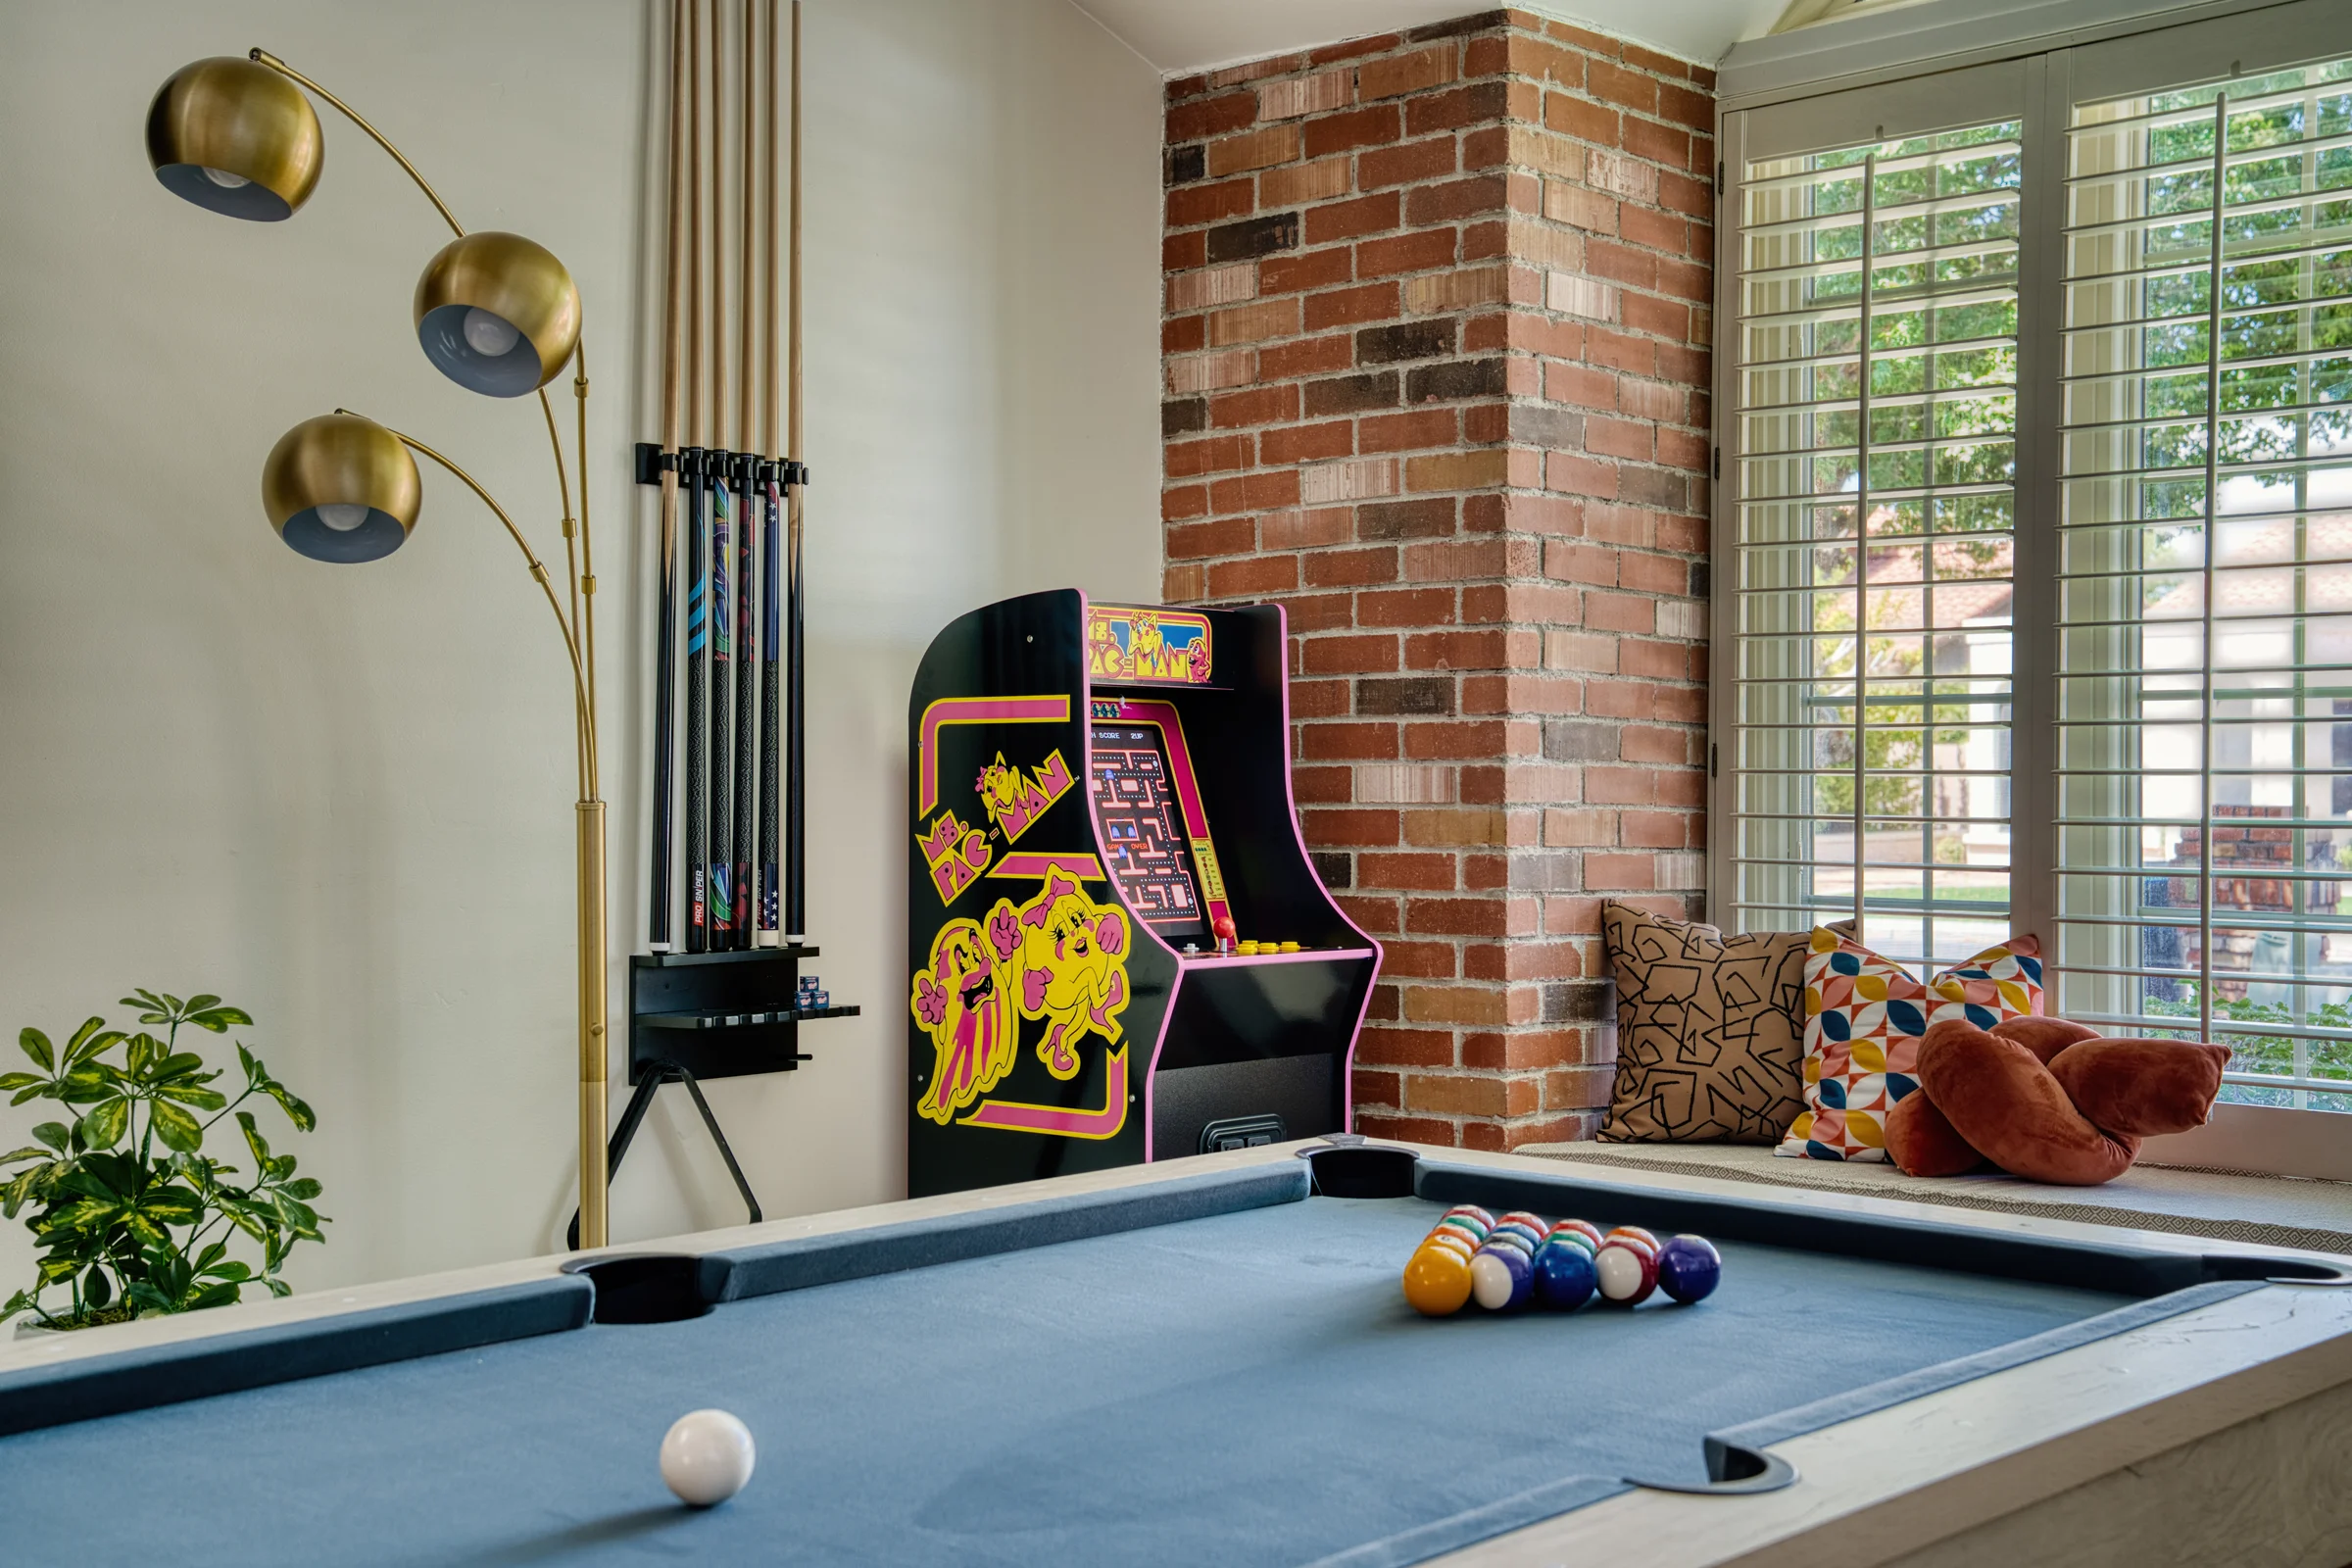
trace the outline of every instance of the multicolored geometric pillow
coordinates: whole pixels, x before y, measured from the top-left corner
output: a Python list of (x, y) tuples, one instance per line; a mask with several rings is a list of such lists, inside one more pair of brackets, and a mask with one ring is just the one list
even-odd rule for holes
[(1986, 1030), (2009, 1018), (2041, 1011), (2042, 990), (2037, 938), (2020, 935), (1920, 983), (1906, 968), (1833, 931), (1817, 927), (1805, 966), (1804, 1108), (1775, 1151), (1785, 1156), (1866, 1162), (1886, 1161), (1885, 1119), (1894, 1104), (1917, 1089), (1917, 1052), (1930, 1024), (1947, 1017), (1964, 1018)]

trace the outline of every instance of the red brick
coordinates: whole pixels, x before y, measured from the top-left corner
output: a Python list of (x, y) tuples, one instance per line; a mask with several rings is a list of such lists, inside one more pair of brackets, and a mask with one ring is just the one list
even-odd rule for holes
[[(1295, 679), (1292, 683), (1292, 718), (1297, 719), (1338, 719), (1348, 714), (1348, 703), (1354, 693), (1354, 684), (1344, 679)], [(1340, 592), (1329, 592), (1304, 600), (1283, 600), (1282, 612), (1295, 632), (1308, 621), (1298, 612), (1323, 604), (1339, 604), (1342, 612), (1348, 609), (1348, 596)], [(1341, 613), (1333, 625), (1348, 625), (1348, 615)]]
[(1451, 935), (1477, 937), (1500, 937), (1507, 934), (1508, 911), (1504, 901), (1490, 899), (1452, 899), (1417, 898), (1408, 903), (1404, 927), (1411, 932), (1424, 935)]
[(1362, 453), (1411, 450), (1449, 446), (1457, 439), (1457, 420), (1452, 409), (1434, 409), (1382, 416), (1365, 416), (1358, 424), (1357, 450)]
[(1255, 121), (1257, 101), (1254, 92), (1242, 91), (1183, 104), (1169, 109), (1165, 117), (1164, 139), (1167, 144), (1178, 144), (1242, 129)]
[(1204, 266), (1206, 259), (1206, 235), (1204, 230), (1184, 234), (1173, 234), (1163, 237), (1162, 250), (1162, 264), (1165, 270), (1177, 270)]
[[(1450, 892), (1456, 887), (1455, 858), (1449, 854), (1408, 853), (1361, 856), (1355, 868), (1358, 886), (1426, 891)], [(1447, 977), (1452, 971), (1451, 953), (1436, 944), (1414, 944), (1426, 953), (1446, 952), (1446, 962), (1442, 970), (1429, 963), (1418, 971), (1424, 977)], [(1384, 964), (1383, 974), (1406, 972), (1394, 965)]]
[(1208, 317), (1208, 339), (1212, 346), (1224, 346), (1297, 334), (1298, 330), (1299, 303), (1296, 298), (1277, 298), (1211, 312)]
[(1592, 364), (1646, 376), (1656, 374), (1658, 361), (1655, 345), (1645, 339), (1599, 326), (1590, 328), (1585, 358)]
[(1179, 186), (1169, 192), (1166, 201), (1166, 222), (1171, 227), (1188, 227), (1250, 214), (1254, 209), (1253, 181), (1244, 178), (1215, 183)]
[(1361, 595), (1356, 603), (1356, 623), (1364, 627), (1383, 626), (1413, 627), (1446, 623), (1453, 616), (1454, 591), (1450, 588), (1421, 588), (1383, 592), (1368, 592)]
[[(1617, 495), (1618, 481), (1614, 465), (1566, 452), (1546, 453), (1544, 483), (1546, 489), (1573, 495), (1605, 499)], [(1590, 532), (1591, 514), (1589, 511), (1586, 515)]]
[(1313, 158), (1360, 147), (1382, 145), (1398, 140), (1401, 118), (1395, 104), (1383, 104), (1340, 114), (1329, 115), (1309, 122), (1304, 125), (1303, 150), (1306, 157)]
[(1172, 476), (1184, 476), (1248, 466), (1250, 440), (1244, 436), (1218, 436), (1198, 441), (1173, 443), (1165, 448), (1166, 470)]
[[(1304, 669), (1313, 674), (1394, 673), (1398, 667), (1398, 640), (1394, 634), (1360, 634), (1307, 638), (1301, 645)], [(1394, 732), (1394, 724), (1385, 726), (1355, 726), (1359, 728), (1382, 727)], [(1308, 560), (1322, 559), (1319, 554)], [(1382, 580), (1375, 574), (1370, 580)]]
[(1622, 121), (1622, 143), (1625, 151), (1673, 170), (1686, 170), (1691, 167), (1691, 138), (1686, 130), (1651, 121), (1629, 116)]
[(1654, 78), (1603, 62), (1588, 62), (1585, 91), (1592, 97), (1617, 106), (1653, 115), (1657, 109), (1657, 83)]
[(1406, 123), (1411, 135), (1422, 135), (1503, 119), (1510, 105), (1509, 87), (1502, 81), (1483, 81), (1412, 99), (1406, 106)]
[[(1295, 596), (1282, 601), (1290, 630), (1295, 634), (1346, 628), (1353, 626), (1351, 596), (1345, 593)], [(1343, 716), (1348, 712), (1353, 689), (1348, 681), (1311, 681), (1299, 678), (1291, 684), (1295, 718)]]
[(1169, 489), (1163, 492), (1161, 507), (1162, 519), (1170, 521), (1205, 515), (1209, 509), (1208, 492), (1206, 486), (1184, 486)]
[(1548, 93), (1544, 99), (1544, 122), (1547, 128), (1564, 133), (1590, 145), (1615, 150), (1620, 144), (1619, 116), (1615, 111), (1590, 101), (1560, 93)]
[(1163, 319), (1161, 332), (1163, 356), (1184, 353), (1204, 347), (1206, 343), (1206, 318), (1200, 314)]
[(1398, 842), (1398, 813), (1393, 810), (1354, 808), (1317, 808), (1301, 812), (1309, 841), (1323, 847), (1392, 847)]
[[(1396, 578), (1397, 553), (1394, 548), (1371, 548), (1341, 551), (1318, 551), (1305, 558), (1305, 577), (1310, 587), (1369, 586), (1394, 582)], [(1353, 646), (1377, 644), (1386, 649), (1387, 662), (1378, 666), (1349, 664), (1348, 669), (1396, 669), (1396, 645), (1393, 636), (1341, 639), (1321, 639), (1307, 645), (1311, 651), (1320, 643), (1341, 642)], [(1342, 665), (1330, 664), (1318, 666), (1323, 672), (1336, 672)], [(1334, 653), (1325, 657), (1350, 657)]]
[(1660, 429), (1657, 433), (1657, 463), (1689, 472), (1701, 472), (1709, 467), (1711, 461), (1708, 439), (1704, 433)]
[(1183, 604), (1197, 601), (1205, 596), (1205, 575), (1202, 567), (1197, 564), (1163, 566), (1162, 598), (1164, 603)]
[(1693, 178), (1667, 171), (1660, 172), (1658, 184), (1658, 204), (1668, 209), (1711, 221), (1715, 209), (1715, 196), (1711, 178)]
[(1266, 257), (1259, 265), (1258, 290), (1261, 296), (1320, 288), (1348, 280), (1352, 273), (1351, 252), (1344, 245), (1317, 250)]
[[(1512, 633), (1497, 629), (1477, 631), (1444, 631), (1406, 637), (1406, 667), (1416, 669), (1476, 669), (1505, 667), (1513, 662)], [(1522, 634), (1532, 644), (1534, 632)]]
[(1260, 351), (1258, 369), (1259, 378), (1270, 381), (1321, 373), (1346, 368), (1353, 365), (1353, 340), (1350, 334), (1344, 333), (1273, 346)]
[[(1455, 1054), (1452, 1031), (1444, 1029), (1366, 1028), (1359, 1035), (1356, 1061), (1397, 1066), (1452, 1066)], [(1449, 962), (1446, 976), (1420, 976), (1411, 968), (1389, 961), (1384, 954), (1381, 975), (1411, 975), (1416, 978), (1450, 978), (1450, 944), (1404, 944), (1418, 950), (1443, 949)]]
[(1297, 124), (1282, 124), (1209, 143), (1206, 154), (1206, 171), (1211, 177), (1252, 171), (1292, 161), (1298, 156), (1300, 143), (1299, 128)]
[(1389, 281), (1366, 284), (1310, 295), (1305, 299), (1304, 329), (1316, 331), (1338, 326), (1394, 318), (1399, 314), (1398, 285)]
[(1259, 463), (1267, 466), (1288, 465), (1348, 455), (1352, 448), (1352, 429), (1347, 420), (1322, 422), (1264, 430), (1258, 438)]
[(1615, 409), (1618, 405), (1617, 377), (1610, 372), (1574, 363), (1548, 362), (1544, 365), (1544, 395), (1547, 400), (1577, 407), (1594, 409)]
[(1289, 555), (1277, 555), (1216, 564), (1210, 567), (1207, 576), (1207, 594), (1214, 598), (1252, 597), (1295, 590), (1298, 586), (1297, 558)]
[(1357, 71), (1357, 97), (1361, 102), (1418, 91), (1455, 79), (1455, 48), (1450, 42), (1363, 64)]
[(1712, 291), (1712, 267), (1676, 258), (1660, 258), (1658, 264), (1659, 288), (1663, 292), (1681, 299), (1704, 305), (1710, 298)]
[(1544, 198), (1544, 217), (1590, 233), (1612, 234), (1619, 231), (1620, 206), (1617, 200), (1602, 193), (1554, 181), (1546, 181)]
[[(1283, 550), (1327, 546), (1346, 542), (1350, 536), (1352, 520), (1349, 511), (1346, 507), (1288, 511), (1268, 514), (1259, 522), (1264, 549)], [(1305, 629), (1294, 614), (1292, 628), (1294, 632)], [(1344, 613), (1346, 603), (1344, 596), (1333, 596)]]
[[(1457, 966), (1454, 945), (1448, 942), (1397, 941), (1384, 944), (1381, 973), (1385, 976), (1443, 979), (1455, 977)], [(1370, 874), (1362, 869), (1368, 861), (1390, 858), (1368, 853), (1358, 858), (1358, 875), (1370, 884), (1380, 886), (1400, 885), (1384, 882), (1370, 883)], [(1451, 877), (1451, 857), (1437, 857), (1446, 861), (1446, 876)], [(1441, 1034), (1436, 1037), (1450, 1042), (1450, 1034)]]
[(1209, 398), (1209, 416), (1212, 427), (1229, 428), (1296, 419), (1298, 407), (1298, 390), (1294, 383), (1253, 388)]
[(1657, 258), (1650, 254), (1613, 241), (1595, 237), (1589, 240), (1586, 247), (1588, 270), (1596, 275), (1641, 288), (1655, 287)]
[(1457, 149), (1453, 135), (1442, 135), (1364, 153), (1358, 157), (1356, 177), (1358, 189), (1371, 190), (1394, 184), (1406, 184), (1453, 172), (1457, 166)]
[(1287, 469), (1214, 480), (1210, 487), (1210, 511), (1224, 513), (1259, 512), (1298, 505), (1299, 497), (1298, 474)]
[(1610, 60), (1619, 59), (1621, 52), (1620, 42), (1609, 36), (1567, 23), (1544, 18), (1542, 29), (1546, 37), (1564, 43), (1589, 55), (1597, 55)]
[(1446, 267), (1456, 260), (1456, 236), (1451, 228), (1437, 228), (1423, 232), (1362, 242), (1355, 247), (1355, 268), (1358, 275), (1368, 277)]
[(1424, 1116), (1408, 1116), (1372, 1113), (1359, 1108), (1355, 1117), (1355, 1130), (1367, 1136), (1446, 1148), (1461, 1147), (1456, 1128), (1451, 1122)]
[(1304, 241), (1311, 246), (1393, 228), (1398, 224), (1400, 206), (1397, 193), (1388, 192), (1311, 208), (1306, 212), (1304, 220)]
[(1632, 205), (1622, 211), (1622, 235), (1628, 241), (1680, 256), (1685, 253), (1690, 225), (1685, 217)]
[(1690, 307), (1680, 303), (1630, 292), (1622, 296), (1622, 319), (1628, 327), (1656, 334), (1677, 342), (1686, 341), (1689, 336)]
[(1508, 181), (1500, 174), (1487, 174), (1412, 189), (1406, 203), (1406, 220), (1416, 226), (1458, 220), (1469, 216), (1502, 209), (1507, 205)]
[(1165, 555), (1172, 560), (1239, 555), (1253, 551), (1256, 547), (1256, 526), (1253, 518), (1239, 517), (1175, 527), (1165, 530)]

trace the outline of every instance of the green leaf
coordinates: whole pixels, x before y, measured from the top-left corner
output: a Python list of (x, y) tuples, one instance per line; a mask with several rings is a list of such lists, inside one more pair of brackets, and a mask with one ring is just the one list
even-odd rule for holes
[[(152, 1075), (157, 1081), (194, 1079), (203, 1073), (204, 1059), (195, 1054), (181, 1052), (161, 1057), (153, 1066)], [(200, 1079), (207, 1082), (220, 1075), (216, 1072)]]
[(38, 1066), (45, 1071), (53, 1070), (55, 1063), (55, 1053), (51, 1043), (44, 1033), (36, 1028), (26, 1027), (21, 1030), (19, 1040), (21, 1050)]
[(37, 1145), (25, 1147), (6, 1153), (0, 1153), (0, 1164), (12, 1163), (24, 1159), (38, 1159), (48, 1163), (51, 1159), (52, 1152), (46, 1148)]
[(187, 1021), (216, 1034), (225, 1033), (228, 1028), (235, 1026), (251, 1026), (253, 1018), (241, 1008), (228, 1005), (197, 1005), (208, 999), (193, 999)]
[(285, 1282), (274, 1277), (269, 1277), (265, 1282), (271, 1295), (277, 1298), (283, 1298), (291, 1295), (291, 1287)]
[(195, 1293), (184, 1304), (186, 1310), (197, 1310), (232, 1304), (239, 1299), (240, 1288), (237, 1282), (227, 1282), (208, 1287)]
[(198, 1271), (202, 1275), (227, 1281), (240, 1282), (254, 1278), (250, 1266), (241, 1261), (228, 1260)]
[(277, 1207), (288, 1229), (296, 1235), (309, 1240), (319, 1240), (318, 1215), (309, 1205), (281, 1191), (277, 1196)]
[(226, 1250), (226, 1242), (217, 1241), (204, 1250), (197, 1259), (195, 1265), (198, 1272), (202, 1272), (223, 1256)]
[(114, 1292), (112, 1279), (102, 1270), (93, 1268), (88, 1273), (84, 1287), (84, 1299), (91, 1308), (103, 1307), (113, 1299)]
[(125, 1069), (134, 1078), (143, 1076), (155, 1061), (163, 1058), (166, 1053), (163, 1043), (145, 1032), (129, 1038), (125, 1057)]
[(156, 1089), (155, 1093), (159, 1098), (177, 1102), (206, 1110), (220, 1110), (227, 1104), (226, 1097), (217, 1091), (198, 1087), (165, 1085)]
[(203, 1126), (185, 1109), (170, 1101), (158, 1099), (150, 1102), (149, 1111), (153, 1130), (169, 1149), (183, 1152), (192, 1152), (202, 1146)]
[(199, 994), (188, 999), (184, 1008), (191, 1017), (196, 1013), (219, 1004), (220, 998), (211, 994)]
[(242, 1129), (247, 1143), (257, 1162), (266, 1169), (270, 1156), (267, 1140), (260, 1134), (253, 1113), (245, 1111), (238, 1111), (236, 1118)]
[(203, 1206), (197, 1195), (183, 1188), (171, 1187), (152, 1190), (139, 1200), (139, 1211), (161, 1224), (185, 1227), (196, 1224), (202, 1216)]
[(108, 1149), (121, 1140), (127, 1131), (131, 1102), (117, 1098), (105, 1101), (82, 1117), (81, 1128), (83, 1139), (93, 1149)]
[(21, 1105), (38, 1098), (61, 1098), (52, 1087), (46, 1084), (38, 1084), (20, 1090), (9, 1102), (13, 1105)]
[(40, 1142), (62, 1153), (68, 1152), (71, 1131), (63, 1122), (47, 1122), (36, 1125), (32, 1130), (33, 1136)]
[(314, 1131), (316, 1125), (316, 1113), (305, 1102), (294, 1096), (281, 1084), (272, 1079), (262, 1086), (267, 1094), (277, 1102), (297, 1129), (304, 1132)]
[(0, 1075), (0, 1092), (8, 1092), (30, 1085), (44, 1084), (50, 1081), (42, 1075), (19, 1071)]
[(303, 1178), (286, 1183), (283, 1191), (295, 1198), (307, 1201), (318, 1197), (322, 1190), (320, 1182), (311, 1178)]

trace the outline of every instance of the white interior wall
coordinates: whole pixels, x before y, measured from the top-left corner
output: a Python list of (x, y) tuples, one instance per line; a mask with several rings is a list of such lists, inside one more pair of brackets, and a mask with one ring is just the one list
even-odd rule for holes
[[(393, 165), (326, 110), (327, 172), (309, 207), (282, 226), (223, 220), (170, 198), (146, 169), (139, 132), (154, 88), (186, 60), (265, 45), (378, 121), (470, 225), (526, 231), (567, 260), (588, 307), (612, 844), (614, 1018), (625, 1005), (625, 955), (642, 945), (653, 497), (626, 484), (628, 443), (655, 435), (659, 212), (651, 212), (659, 7), (630, 0), (416, 0), (395, 9), (344, 0), (101, 0), (0, 11), (0, 1018), (63, 1033), (135, 985), (219, 992), (258, 1017), (244, 1038), (321, 1113), (318, 1133), (285, 1142), (324, 1183), (331, 1242), (297, 1255), (299, 1287), (381, 1278), (551, 1250), (569, 1206), (573, 1132), (570, 732), (559, 645), (509, 543), (467, 495), (430, 468), (416, 537), (385, 563), (333, 569), (277, 544), (258, 507), (260, 463), (284, 427), (340, 404), (408, 429), (470, 466), (551, 555), (562, 548), (537, 408), (480, 401), (437, 377), (415, 347), (408, 311), (415, 274), (444, 235)], [(812, 0), (805, 23), (810, 636), (810, 927), (828, 988), (867, 1015), (811, 1028), (801, 1073), (713, 1084), (710, 1097), (771, 1215), (881, 1200), (903, 1186), (905, 719), (906, 685), (930, 634), (965, 607), (1073, 581), (1104, 597), (1157, 598), (1158, 81), (1149, 66), (1064, 0)], [(616, 1240), (729, 1221), (734, 1196), (677, 1090), (666, 1090), (615, 1190)], [(0, 1227), (0, 1294), (30, 1277), (22, 1224)], [(47, 1113), (0, 1108), (0, 1148)]]

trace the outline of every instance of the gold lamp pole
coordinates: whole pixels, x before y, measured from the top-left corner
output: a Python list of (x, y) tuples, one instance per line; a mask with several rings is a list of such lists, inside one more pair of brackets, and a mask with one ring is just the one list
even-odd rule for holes
[[(322, 99), (369, 136), (409, 174), (456, 235), (425, 267), (415, 292), (414, 317), (420, 346), (435, 368), (462, 386), (494, 397), (538, 396), (554, 454), (562, 505), (566, 565), (564, 597), (509, 514), (462, 467), (421, 442), (342, 411), (303, 422), (280, 439), (264, 467), (264, 508), (283, 542), (306, 557), (338, 564), (378, 560), (405, 542), (416, 523), (421, 488), (411, 448), (449, 470), (479, 497), (503, 522), (555, 613), (572, 676), (578, 792), (576, 810), (580, 1246), (593, 1249), (608, 1243), (607, 1098), (606, 810), (599, 784), (593, 556), (588, 522), (587, 394), (578, 289), (558, 258), (521, 235), (490, 231), (468, 234), (419, 172), (380, 131), (326, 89), (258, 47), (247, 56), (200, 60), (172, 75), (156, 94), (145, 129), (151, 165), (164, 187), (206, 210), (252, 220), (284, 220), (308, 201), (323, 166), (323, 131), (303, 88)], [(568, 362), (573, 367), (579, 497), (577, 534), (557, 420), (544, 389)]]

